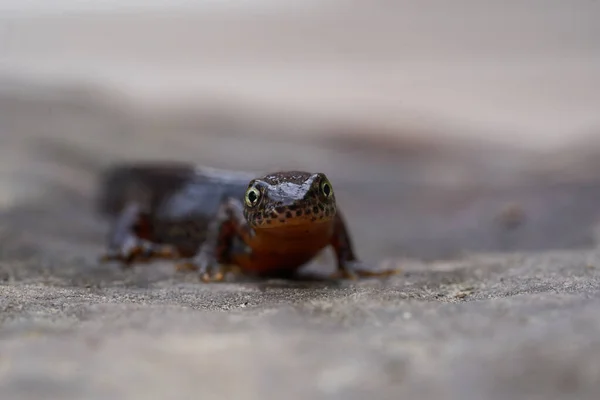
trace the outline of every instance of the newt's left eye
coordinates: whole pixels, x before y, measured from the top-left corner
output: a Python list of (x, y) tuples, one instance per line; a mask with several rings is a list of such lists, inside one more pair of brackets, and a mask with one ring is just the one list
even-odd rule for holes
[(321, 183), (321, 191), (326, 198), (330, 198), (333, 194), (333, 190), (331, 184), (330, 185), (329, 181), (326, 180)]
[(254, 187), (250, 187), (247, 191), (245, 197), (245, 202), (248, 207), (253, 207), (257, 205), (259, 203), (261, 194), (259, 190)]

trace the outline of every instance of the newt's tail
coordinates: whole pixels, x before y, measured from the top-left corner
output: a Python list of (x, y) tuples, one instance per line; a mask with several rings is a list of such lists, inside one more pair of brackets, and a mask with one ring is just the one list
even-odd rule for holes
[(116, 164), (104, 170), (100, 176), (97, 199), (97, 208), (100, 213), (111, 215), (115, 215), (128, 203), (134, 201), (146, 207), (153, 208), (162, 199), (177, 190), (191, 178), (195, 172), (194, 165), (186, 163), (153, 161)]
[(151, 207), (158, 201), (176, 190), (196, 173), (196, 166), (191, 163), (158, 160), (150, 161), (116, 162), (107, 160), (105, 156), (67, 141), (50, 138), (41, 138), (36, 140), (34, 149), (36, 158), (64, 168), (71, 172), (66, 176), (71, 177), (75, 175), (88, 184), (94, 182), (86, 189), (82, 189), (80, 184), (68, 178), (51, 176), (54, 191), (60, 189), (71, 194), (82, 195), (87, 199), (93, 199), (97, 211), (103, 214), (114, 215), (118, 213), (127, 202), (136, 201), (141, 205)]

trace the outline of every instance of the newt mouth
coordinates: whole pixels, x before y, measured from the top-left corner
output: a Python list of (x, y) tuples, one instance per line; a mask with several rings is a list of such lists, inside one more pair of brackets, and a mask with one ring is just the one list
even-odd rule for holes
[(252, 212), (248, 213), (247, 217), (250, 224), (255, 227), (266, 228), (287, 227), (298, 226), (298, 227), (328, 222), (334, 219), (336, 212), (335, 204), (311, 203), (301, 205), (297, 204), (283, 206), (267, 207), (260, 211)]

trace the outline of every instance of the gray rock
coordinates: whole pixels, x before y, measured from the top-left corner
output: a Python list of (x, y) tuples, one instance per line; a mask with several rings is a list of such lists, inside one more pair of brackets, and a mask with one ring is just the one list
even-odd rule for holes
[[(232, 147), (228, 137), (171, 135), (168, 149), (163, 145), (166, 133), (144, 126), (144, 142), (108, 129), (102, 146), (86, 133), (99, 131), (124, 117), (96, 116), (89, 121), (80, 115), (79, 126), (95, 128), (84, 132), (70, 126), (73, 109), (54, 104), (52, 122), (35, 113), (46, 108), (22, 101), (0, 109), (0, 120), (11, 117), (11, 131), (1, 149), (0, 191), (6, 194), (0, 219), (0, 392), (5, 399), (224, 399), (366, 399), (597, 399), (600, 395), (600, 260), (594, 233), (600, 209), (597, 199), (600, 183), (595, 179), (544, 179), (530, 171), (485, 167), (506, 164), (506, 152), (429, 151), (408, 157), (387, 149), (361, 150), (335, 145), (236, 138), (249, 146)], [(150, 157), (221, 160), (254, 169), (269, 167), (269, 151), (289, 159), (289, 166), (307, 165), (328, 172), (346, 213), (360, 254), (372, 264), (398, 264), (404, 272), (388, 279), (338, 283), (330, 282), (245, 281), (206, 285), (191, 274), (175, 273), (170, 263), (157, 263), (128, 270), (97, 263), (109, 223), (93, 212), (94, 184), (98, 165), (114, 160), (129, 145)], [(34, 125), (65, 134), (41, 145), (58, 156), (58, 163), (35, 153)], [(456, 168), (466, 174), (451, 187), (435, 181), (436, 171)], [(73, 143), (75, 136), (80, 145), (88, 138), (90, 152), (77, 159), (72, 152), (59, 153), (59, 147)], [(318, 269), (332, 260), (325, 256), (308, 268)], [(238, 149), (233, 158), (214, 149)]]

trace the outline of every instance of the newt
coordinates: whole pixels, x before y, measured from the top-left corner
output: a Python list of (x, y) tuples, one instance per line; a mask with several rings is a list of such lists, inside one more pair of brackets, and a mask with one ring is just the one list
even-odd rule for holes
[(226, 171), (182, 163), (151, 162), (113, 166), (105, 175), (101, 188), (100, 206), (103, 212), (116, 217), (108, 237), (108, 249), (101, 258), (103, 262), (118, 261), (124, 266), (160, 259), (183, 260), (175, 267), (197, 271), (204, 281), (222, 281), (229, 267), (234, 266), (244, 274), (266, 277), (290, 277), (330, 245), (338, 262), (335, 275), (353, 279), (362, 276), (388, 275), (398, 271), (370, 272), (356, 255), (346, 222), (337, 204), (333, 185), (324, 173), (299, 171), (276, 172), (262, 175), (239, 171)]

